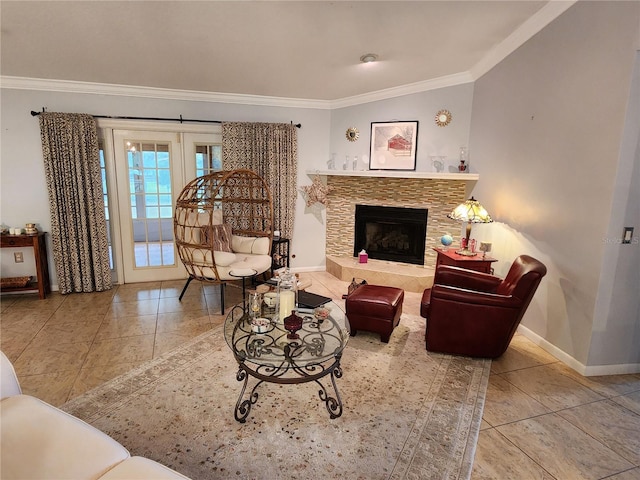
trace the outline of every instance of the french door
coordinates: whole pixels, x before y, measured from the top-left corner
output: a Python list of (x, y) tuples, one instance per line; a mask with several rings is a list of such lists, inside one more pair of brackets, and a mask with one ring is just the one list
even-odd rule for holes
[(117, 185), (117, 229), (120, 248), (114, 249), (118, 253), (119, 281), (126, 283), (179, 279), (186, 277), (186, 272), (175, 250), (173, 231), (173, 220), (175, 200), (185, 184), (196, 176), (205, 174), (212, 170), (221, 168), (220, 133), (193, 133), (161, 131), (113, 130), (113, 152), (115, 176), (114, 180)]
[(185, 182), (182, 165), (181, 141), (179, 134), (166, 132), (124, 131), (114, 131), (114, 147), (118, 195), (120, 234), (122, 249), (122, 270), (125, 283), (175, 279), (185, 277), (184, 269), (175, 251), (173, 237), (173, 207), (175, 199)]

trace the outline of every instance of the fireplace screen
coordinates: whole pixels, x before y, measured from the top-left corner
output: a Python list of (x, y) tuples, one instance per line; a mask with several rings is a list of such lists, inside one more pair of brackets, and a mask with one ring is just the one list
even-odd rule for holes
[(369, 258), (415, 264), (424, 265), (424, 260), (428, 209), (356, 205), (355, 219), (354, 257), (363, 249), (367, 251)]

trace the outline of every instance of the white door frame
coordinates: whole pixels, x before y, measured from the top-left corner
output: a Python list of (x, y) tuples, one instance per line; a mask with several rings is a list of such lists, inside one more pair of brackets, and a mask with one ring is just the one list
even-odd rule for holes
[[(181, 159), (185, 159), (184, 144), (182, 137), (184, 133), (205, 134), (221, 137), (221, 124), (215, 124), (200, 125), (196, 124), (185, 124), (169, 122), (140, 121), (113, 119), (97, 119), (97, 126), (102, 131), (108, 192), (113, 257), (116, 283), (125, 284), (122, 236), (122, 227), (120, 222), (119, 189), (116, 172), (114, 130), (146, 131), (159, 132), (171, 132), (180, 134), (181, 154)], [(195, 174), (195, 165), (186, 165), (187, 161), (181, 161), (181, 175), (185, 182), (189, 181)], [(183, 185), (173, 194), (177, 196)], [(186, 278), (186, 271), (183, 271), (182, 278)]]

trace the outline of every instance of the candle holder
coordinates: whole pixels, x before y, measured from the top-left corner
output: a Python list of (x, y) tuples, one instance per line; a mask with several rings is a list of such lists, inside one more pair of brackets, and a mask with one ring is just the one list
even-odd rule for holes
[(278, 316), (280, 321), (283, 321), (286, 316), (297, 307), (297, 277), (287, 269), (279, 275), (277, 287), (279, 305)]

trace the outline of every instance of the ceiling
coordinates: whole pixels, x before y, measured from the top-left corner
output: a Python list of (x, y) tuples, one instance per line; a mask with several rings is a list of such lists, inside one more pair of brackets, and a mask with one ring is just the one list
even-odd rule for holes
[[(0, 5), (1, 29), (1, 73), (3, 77), (23, 77), (218, 93), (333, 101), (463, 74), (470, 76), (492, 66), (491, 59), (503, 52), (503, 57), (549, 22), (554, 17), (543, 13), (554, 4), (571, 2), (526, 1), (211, 1), (2, 1)], [(377, 53), (379, 62), (364, 64), (358, 60), (365, 53)]]

